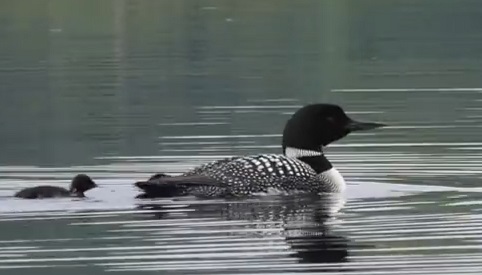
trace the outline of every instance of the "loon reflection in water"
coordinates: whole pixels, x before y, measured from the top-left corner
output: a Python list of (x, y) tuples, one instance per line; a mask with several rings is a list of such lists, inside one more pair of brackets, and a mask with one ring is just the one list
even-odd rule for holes
[[(174, 219), (178, 218), (200, 220), (199, 225), (193, 225), (195, 229), (202, 225), (204, 218), (214, 223), (218, 221), (220, 225), (216, 227), (215, 231), (231, 227), (232, 232), (215, 233), (211, 234), (228, 239), (233, 238), (253, 238), (258, 239), (257, 243), (267, 242), (266, 251), (270, 250), (270, 240), (275, 236), (281, 237), (290, 248), (290, 256), (298, 259), (299, 263), (340, 263), (348, 261), (349, 249), (352, 245), (349, 239), (333, 233), (331, 220), (335, 219), (333, 214), (343, 206), (344, 202), (340, 194), (328, 194), (323, 196), (312, 194), (298, 194), (286, 196), (268, 196), (259, 198), (255, 200), (231, 200), (218, 202), (196, 203), (201, 201), (185, 201), (181, 198), (177, 203), (184, 205), (186, 216), (179, 217), (169, 212), (175, 204), (164, 204), (153, 201), (139, 203), (139, 208), (152, 211), (140, 214), (149, 219)], [(241, 226), (249, 231), (237, 231), (235, 225), (241, 221), (248, 221)], [(317, 267), (317, 271), (328, 271), (322, 267)], [(185, 247), (189, 247), (189, 243), (184, 243)], [(233, 223), (234, 228), (228, 224)], [(158, 224), (162, 226), (162, 222)]]

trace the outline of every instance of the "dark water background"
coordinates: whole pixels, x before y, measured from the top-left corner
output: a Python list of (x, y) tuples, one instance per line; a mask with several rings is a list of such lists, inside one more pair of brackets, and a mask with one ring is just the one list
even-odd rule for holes
[[(173, 274), (274, 274), (283, 273), (348, 274), (482, 274), (482, 218), (481, 209), (482, 139), (482, 1), (470, 0), (361, 0), (268, 0), (262, 1), (140, 0), (84, 1), (62, 0), (0, 0), (0, 274), (100, 274), (106, 272)], [(177, 199), (142, 202), (133, 198), (137, 192), (130, 183), (158, 171), (175, 173), (222, 156), (280, 152), (280, 136), (285, 120), (300, 106), (312, 102), (330, 102), (342, 105), (355, 119), (387, 122), (391, 127), (346, 137), (329, 148), (326, 153), (350, 184), (344, 197), (265, 197), (241, 201)], [(16, 189), (40, 184), (67, 185), (71, 177), (80, 171), (90, 175), (103, 187), (90, 191), (86, 200), (21, 201), (9, 198)], [(327, 216), (338, 209), (334, 217)]]

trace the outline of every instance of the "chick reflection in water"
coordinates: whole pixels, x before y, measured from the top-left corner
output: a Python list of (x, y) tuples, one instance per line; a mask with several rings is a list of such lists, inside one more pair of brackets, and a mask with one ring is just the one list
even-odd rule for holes
[[(239, 256), (231, 256), (238, 260), (242, 257), (243, 265), (257, 264), (270, 265), (283, 259), (296, 258), (298, 263), (295, 268), (301, 270), (308, 268), (303, 264), (310, 263), (342, 263), (348, 261), (350, 243), (348, 239), (332, 232), (330, 220), (334, 220), (333, 214), (343, 206), (344, 200), (338, 195), (297, 195), (285, 196), (267, 196), (249, 200), (182, 200), (165, 204), (152, 202), (139, 205), (143, 210), (149, 209), (154, 211), (154, 218), (152, 212), (139, 214), (152, 219), (161, 219), (157, 224), (162, 231), (175, 232), (172, 242), (183, 238), (182, 247), (189, 250), (190, 246), (199, 247), (203, 242), (206, 246), (206, 251), (213, 252), (213, 247), (220, 256), (227, 252), (239, 253)], [(271, 272), (285, 270), (282, 264), (268, 267)], [(165, 238), (165, 244), (170, 245), (169, 238)], [(317, 270), (325, 269), (320, 266)], [(177, 209), (171, 213), (172, 208)], [(179, 225), (175, 224), (178, 219)], [(311, 265), (310, 271), (314, 269)], [(166, 223), (161, 222), (166, 219)]]

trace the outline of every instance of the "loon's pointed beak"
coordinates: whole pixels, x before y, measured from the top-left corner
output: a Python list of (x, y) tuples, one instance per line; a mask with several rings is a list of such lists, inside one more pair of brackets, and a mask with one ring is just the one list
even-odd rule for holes
[(350, 121), (346, 127), (349, 131), (358, 131), (369, 130), (378, 128), (386, 126), (386, 125), (381, 123), (367, 122), (352, 121), (354, 120)]

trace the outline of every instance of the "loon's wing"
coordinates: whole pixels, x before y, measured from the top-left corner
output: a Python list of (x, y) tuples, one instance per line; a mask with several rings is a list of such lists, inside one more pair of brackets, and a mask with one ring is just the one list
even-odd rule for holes
[(146, 193), (137, 197), (142, 198), (169, 197), (188, 194), (187, 190), (192, 191), (189, 193), (194, 193), (198, 192), (202, 194), (203, 192), (212, 193), (216, 190), (218, 191), (227, 189), (228, 185), (219, 180), (219, 177), (213, 177), (213, 172), (218, 172), (223, 171), (225, 167), (240, 157), (231, 157), (219, 160), (218, 160), (201, 165), (179, 176), (171, 176), (161, 173), (153, 175), (149, 180), (145, 181), (136, 182), (135, 185)]
[(191, 187), (218, 187), (222, 188), (226, 185), (209, 177), (204, 175), (181, 175), (179, 176), (167, 177), (163, 177), (152, 180), (146, 181), (140, 181), (135, 183), (136, 186), (146, 192), (138, 198), (170, 197), (182, 195), (185, 190)]
[(180, 185), (178, 184), (187, 185), (202, 185), (215, 186), (219, 186), (223, 183), (221, 183), (208, 176), (202, 175), (196, 174), (198, 175), (188, 175), (170, 176), (158, 178), (146, 181), (141, 181), (136, 183), (136, 186), (141, 187), (139, 185), (143, 186), (148, 185)]

